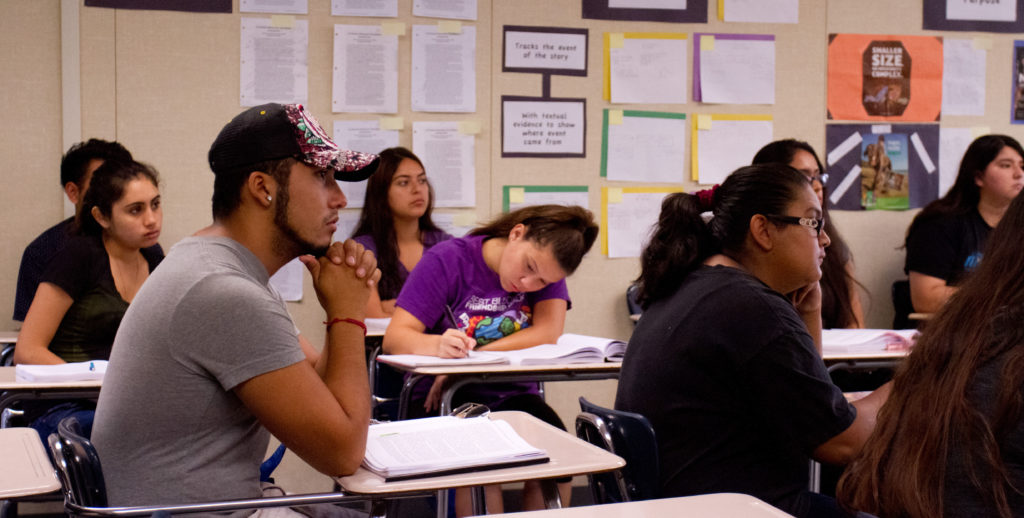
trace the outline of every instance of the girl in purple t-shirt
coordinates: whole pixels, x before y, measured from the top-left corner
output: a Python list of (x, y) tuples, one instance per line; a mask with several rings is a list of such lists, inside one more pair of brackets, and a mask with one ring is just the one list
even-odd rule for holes
[[(397, 307), (383, 342), (383, 350), (389, 354), (416, 354), (455, 358), (465, 356), (469, 350), (515, 350), (553, 342), (562, 334), (569, 300), (564, 278), (575, 270), (597, 237), (598, 227), (589, 211), (576, 206), (542, 205), (526, 207), (504, 215), (463, 237), (443, 242), (428, 250), (410, 275), (397, 300)], [(454, 404), (465, 400), (485, 403), (493, 410), (523, 410), (565, 429), (557, 415), (538, 395), (536, 383), (468, 385), (456, 393)], [(411, 404), (410, 413), (436, 411), (444, 379), (438, 376), (422, 401)], [(528, 482), (524, 488), (524, 509), (538, 509), (544, 506), (539, 484)], [(500, 510), (500, 491), (496, 487), (487, 489), (488, 510)], [(456, 493), (456, 511), (458, 515), (469, 514), (469, 496)], [(564, 499), (568, 498), (569, 483), (559, 485)], [(455, 322), (446, 317), (448, 307), (454, 316)]]
[(405, 147), (393, 147), (380, 152), (377, 172), (368, 179), (364, 205), (353, 238), (376, 255), (382, 275), (376, 289), (371, 291), (366, 316), (372, 318), (391, 317), (395, 308), (395, 300), (409, 274), (427, 249), (440, 242), (453, 237), (436, 226), (431, 217), (434, 196), (423, 165), (419, 158)]

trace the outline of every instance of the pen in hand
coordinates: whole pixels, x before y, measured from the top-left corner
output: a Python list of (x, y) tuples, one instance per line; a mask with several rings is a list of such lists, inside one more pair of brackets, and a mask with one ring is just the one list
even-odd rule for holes
[[(456, 347), (461, 352), (454, 357), (462, 357), (470, 354), (472, 346), (464, 341), (468, 338), (458, 322), (450, 305), (446, 304), (444, 308), (446, 317), (449, 319), (451, 325), (451, 329), (458, 332), (455, 337), (457, 340), (457, 345), (449, 343), (449, 347)], [(447, 335), (450, 333), (446, 332), (443, 334)], [(444, 342), (444, 338), (442, 336), (442, 343)]]
[(450, 305), (445, 304), (445, 309), (446, 315), (454, 329), (462, 331), (461, 327), (459, 326), (452, 309)]

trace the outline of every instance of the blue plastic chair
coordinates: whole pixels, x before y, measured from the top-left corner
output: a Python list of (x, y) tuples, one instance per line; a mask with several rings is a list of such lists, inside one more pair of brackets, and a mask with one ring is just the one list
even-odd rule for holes
[(601, 407), (579, 397), (581, 411), (576, 420), (576, 433), (579, 438), (602, 448), (623, 458), (626, 462), (625, 467), (612, 472), (589, 475), (590, 484), (595, 504), (611, 503), (659, 498), (660, 489), (658, 453), (655, 433), (649, 421), (640, 414)]

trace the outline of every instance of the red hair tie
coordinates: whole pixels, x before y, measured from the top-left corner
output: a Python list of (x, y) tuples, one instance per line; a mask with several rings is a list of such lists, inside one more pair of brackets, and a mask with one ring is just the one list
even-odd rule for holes
[(698, 199), (699, 208), (701, 212), (713, 211), (713, 196), (716, 190), (719, 186), (719, 184), (715, 184), (709, 189), (700, 190), (693, 193)]

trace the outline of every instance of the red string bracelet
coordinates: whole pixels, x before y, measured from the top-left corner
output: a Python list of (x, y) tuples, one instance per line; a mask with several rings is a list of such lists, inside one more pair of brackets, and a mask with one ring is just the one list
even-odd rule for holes
[(367, 335), (367, 328), (364, 322), (357, 319), (336, 317), (328, 321), (323, 322), (329, 330), (332, 325), (336, 323), (348, 323), (357, 326), (362, 330), (364, 337)]

